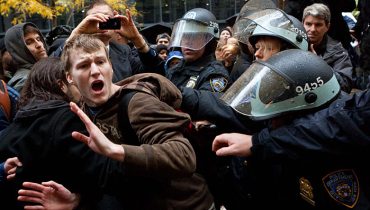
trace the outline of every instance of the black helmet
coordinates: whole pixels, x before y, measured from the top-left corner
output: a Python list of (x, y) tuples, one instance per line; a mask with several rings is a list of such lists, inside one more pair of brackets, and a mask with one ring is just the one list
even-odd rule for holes
[(242, 19), (250, 15), (255, 12), (270, 8), (277, 8), (276, 4), (271, 0), (248, 0), (243, 6), (240, 11), (236, 20), (237, 21), (240, 19)]
[(335, 99), (340, 90), (340, 86), (331, 67), (321, 58), (311, 52), (298, 49), (290, 49), (278, 53), (274, 55), (266, 61), (257, 61), (253, 63), (225, 93), (222, 97), (224, 101), (237, 111), (252, 118), (257, 120), (268, 119), (290, 112), (311, 109), (321, 106)]
[(60, 25), (58, 26), (57, 26), (48, 33), (46, 34), (45, 39), (48, 46), (51, 46), (56, 39), (61, 38), (68, 38), (71, 33), (72, 33), (73, 29), (73, 27), (66, 25)]
[(295, 48), (299, 48), (304, 50), (308, 50), (308, 40), (306, 32), (302, 23), (298, 20), (292, 16), (287, 15), (284, 11), (276, 8), (267, 9), (252, 13), (248, 16), (242, 18), (237, 21), (234, 26), (234, 36), (241, 42), (247, 44), (248, 40), (253, 46), (256, 42), (256, 38), (260, 36), (269, 36), (276, 37), (290, 44)]
[(215, 17), (211, 12), (203, 8), (196, 8), (189, 11), (181, 18), (176, 21), (173, 27), (170, 44), (170, 48), (173, 47), (181, 47), (196, 50), (198, 50), (202, 48), (214, 38), (219, 38), (219, 26)]

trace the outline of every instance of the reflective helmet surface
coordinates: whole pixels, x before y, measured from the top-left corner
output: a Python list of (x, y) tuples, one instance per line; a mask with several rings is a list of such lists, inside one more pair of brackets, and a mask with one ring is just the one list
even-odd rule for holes
[(45, 38), (46, 42), (49, 46), (57, 39), (62, 37), (64, 38), (68, 38), (71, 33), (72, 33), (73, 29), (73, 27), (66, 25), (61, 25), (57, 26), (49, 32), (46, 34)]
[(234, 25), (234, 33), (236, 38), (241, 42), (246, 44), (249, 42), (254, 45), (258, 36), (269, 36), (276, 37), (288, 43), (294, 47), (304, 50), (308, 50), (308, 40), (307, 35), (302, 23), (295, 18), (276, 8), (260, 10), (238, 20)]
[(269, 119), (287, 113), (302, 110), (312, 109), (323, 105), (333, 100), (340, 91), (340, 86), (331, 67), (321, 58), (311, 52), (298, 49), (285, 50), (274, 55), (266, 61), (257, 61), (253, 63), (225, 93), (221, 98), (229, 105), (238, 112), (257, 120)]
[(201, 8), (196, 8), (189, 11), (181, 18), (176, 21), (173, 27), (170, 44), (169, 48), (174, 47), (179, 47), (186, 48), (194, 50), (198, 50), (202, 48), (208, 44), (213, 38), (219, 38), (219, 26), (215, 17), (211, 12), (205, 9)]
[(237, 21), (250, 15), (255, 12), (270, 8), (277, 8), (276, 4), (273, 1), (269, 0), (248, 0), (243, 6), (240, 11), (238, 16), (236, 20)]

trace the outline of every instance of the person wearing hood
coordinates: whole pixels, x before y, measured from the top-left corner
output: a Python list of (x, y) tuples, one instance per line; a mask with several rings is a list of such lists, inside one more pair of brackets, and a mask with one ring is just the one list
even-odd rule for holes
[(13, 58), (18, 67), (14, 75), (7, 83), (19, 92), (20, 92), (26, 80), (32, 66), (38, 61), (42, 58), (47, 57), (47, 46), (42, 34), (38, 28), (33, 23), (27, 22), (28, 23), (23, 23), (13, 26), (6, 32), (4, 40), (6, 48), (10, 54)]

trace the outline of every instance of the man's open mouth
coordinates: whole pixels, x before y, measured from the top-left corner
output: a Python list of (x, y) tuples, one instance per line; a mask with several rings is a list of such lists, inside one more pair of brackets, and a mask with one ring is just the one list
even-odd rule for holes
[(103, 81), (99, 80), (95, 81), (94, 81), (91, 86), (93, 91), (101, 91), (103, 89), (104, 85)]

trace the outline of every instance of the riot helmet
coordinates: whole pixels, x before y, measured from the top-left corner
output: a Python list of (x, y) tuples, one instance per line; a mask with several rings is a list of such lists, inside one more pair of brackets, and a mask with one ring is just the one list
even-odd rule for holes
[(251, 14), (238, 20), (234, 26), (234, 36), (241, 42), (246, 44), (249, 42), (253, 45), (257, 42), (257, 37), (262, 36), (269, 36), (278, 38), (289, 44), (294, 48), (298, 48), (304, 50), (308, 50), (308, 40), (306, 32), (302, 23), (298, 20), (292, 16), (287, 15), (286, 13), (279, 9), (275, 8), (265, 9)]
[(56, 39), (61, 38), (68, 38), (72, 32), (73, 31), (73, 27), (66, 25), (61, 25), (57, 26), (49, 32), (46, 34), (45, 39), (48, 46), (51, 46)]
[(206, 46), (211, 40), (215, 38), (219, 38), (219, 27), (215, 16), (209, 11), (205, 9), (201, 8), (196, 8), (189, 11), (181, 18), (176, 21), (173, 27), (170, 44), (169, 47), (176, 47), (187, 48), (193, 50), (198, 50)]
[(253, 119), (260, 120), (268, 119), (288, 113), (301, 110), (307, 110), (319, 107), (335, 99), (340, 91), (340, 86), (331, 67), (326, 62), (316, 55), (308, 51), (297, 49), (288, 49), (280, 52), (274, 55), (266, 61), (255, 61), (240, 77), (224, 94), (221, 98), (236, 111)]
[(277, 8), (276, 4), (273, 1), (269, 0), (247, 0), (246, 2), (241, 9), (236, 19), (237, 22), (238, 20), (248, 16), (255, 12), (270, 8)]

